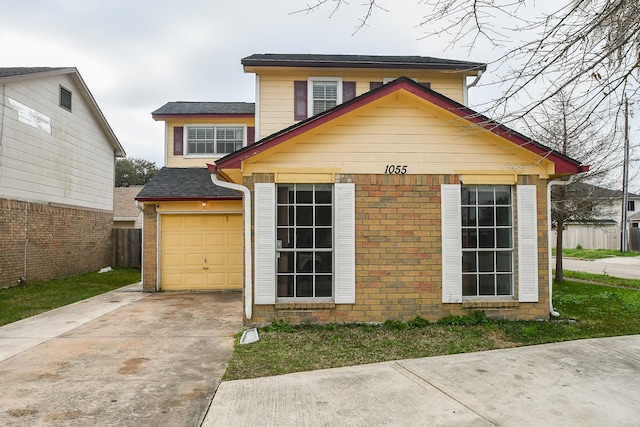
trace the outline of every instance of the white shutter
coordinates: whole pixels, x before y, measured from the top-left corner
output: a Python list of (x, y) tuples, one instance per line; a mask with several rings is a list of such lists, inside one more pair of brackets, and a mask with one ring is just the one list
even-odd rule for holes
[(256, 183), (254, 187), (254, 199), (255, 207), (254, 211), (255, 233), (255, 304), (275, 304), (276, 280), (276, 265), (275, 234), (276, 230), (275, 219), (276, 215), (275, 184), (269, 183)]
[(337, 183), (334, 185), (335, 195), (334, 199), (335, 211), (335, 270), (335, 304), (355, 304), (355, 185), (352, 183)]
[(537, 189), (535, 185), (518, 185), (517, 190), (518, 246), (518, 293), (520, 302), (538, 302), (538, 250), (537, 227), (537, 210), (536, 195)]
[(461, 188), (459, 184), (444, 184), (441, 186), (442, 244), (442, 303), (462, 303), (462, 242), (461, 235), (462, 231), (461, 220)]

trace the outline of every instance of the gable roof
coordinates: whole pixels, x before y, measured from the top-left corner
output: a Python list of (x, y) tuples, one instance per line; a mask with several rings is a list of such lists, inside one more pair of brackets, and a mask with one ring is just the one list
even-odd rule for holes
[(103, 114), (94, 98), (78, 71), (75, 67), (13, 67), (11, 68), (0, 68), (0, 84), (8, 84), (19, 81), (32, 80), (49, 77), (63, 75), (68, 75), (74, 83), (79, 89), (80, 95), (85, 102), (103, 131), (107, 139), (113, 148), (116, 157), (125, 157), (126, 153)]
[(322, 113), (309, 118), (271, 135), (255, 143), (219, 159), (209, 168), (216, 169), (226, 168), (239, 169), (243, 161), (253, 156), (303, 133), (307, 132), (321, 125), (397, 91), (405, 90), (429, 102), (511, 142), (551, 161), (556, 164), (556, 174), (573, 174), (587, 171), (589, 166), (582, 166), (581, 163), (488, 118), (463, 105), (408, 78), (402, 77), (387, 84), (359, 96)]
[(114, 218), (137, 218), (142, 212), (134, 205), (134, 199), (144, 186), (131, 186), (129, 187), (116, 187), (114, 190)]
[(193, 102), (177, 101), (175, 102), (169, 102), (158, 109), (152, 112), (152, 117), (156, 120), (178, 115), (181, 116), (214, 116), (218, 115), (233, 116), (249, 116), (253, 117), (255, 113), (255, 104), (246, 102)]
[(324, 54), (254, 54), (241, 60), (242, 66), (275, 66), (298, 67), (329, 68), (377, 68), (388, 69), (392, 68), (470, 71), (486, 71), (487, 64), (483, 63), (417, 56), (393, 56), (371, 55), (346, 55)]
[(214, 185), (211, 179), (211, 175), (207, 168), (174, 168), (162, 167), (144, 187), (135, 198), (135, 200), (142, 201), (163, 201), (206, 200), (218, 199), (227, 200), (241, 199), (241, 193), (236, 191)]

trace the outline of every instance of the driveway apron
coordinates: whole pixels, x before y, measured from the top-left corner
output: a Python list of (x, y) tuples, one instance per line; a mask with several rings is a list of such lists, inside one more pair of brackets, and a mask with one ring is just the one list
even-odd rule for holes
[[(0, 349), (17, 348), (12, 355), (0, 359), (0, 426), (199, 426), (219, 384), (233, 349), (233, 336), (242, 329), (242, 305), (240, 292), (132, 294), (130, 287), (79, 303), (30, 319), (22, 326), (17, 322), (0, 329)], [(58, 322), (62, 333), (52, 337), (46, 336), (47, 327)], [(73, 311), (82, 309), (86, 314), (78, 314), (82, 321), (73, 320)], [(86, 315), (87, 303), (96, 316)], [(117, 304), (115, 309), (104, 308), (110, 304)]]

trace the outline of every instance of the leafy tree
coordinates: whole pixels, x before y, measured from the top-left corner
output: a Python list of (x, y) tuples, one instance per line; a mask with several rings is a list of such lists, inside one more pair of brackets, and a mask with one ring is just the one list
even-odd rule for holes
[(115, 165), (115, 187), (127, 187), (135, 185), (143, 185), (150, 181), (158, 170), (158, 169), (154, 162), (148, 161), (143, 159), (127, 157), (128, 158), (117, 159)]

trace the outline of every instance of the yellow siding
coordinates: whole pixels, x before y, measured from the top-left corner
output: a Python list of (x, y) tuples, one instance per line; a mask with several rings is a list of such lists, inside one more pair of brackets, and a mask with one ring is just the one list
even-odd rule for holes
[(345, 81), (356, 81), (356, 96), (370, 91), (370, 82), (382, 82), (384, 78), (389, 78), (405, 76), (411, 78), (416, 78), (418, 82), (431, 84), (432, 89), (460, 103), (464, 102), (464, 87), (466, 83), (463, 73), (425, 70), (379, 70), (355, 69), (351, 70), (339, 69), (300, 69), (275, 68), (266, 70), (260, 70), (260, 99), (259, 106), (260, 122), (259, 137), (263, 138), (294, 124), (294, 99), (293, 82), (297, 80), (306, 80), (310, 77), (340, 77)]
[(166, 128), (166, 144), (167, 152), (166, 167), (205, 167), (207, 163), (211, 163), (223, 156), (195, 157), (190, 157), (182, 155), (174, 156), (174, 126), (182, 126), (190, 124), (198, 124), (245, 125), (249, 127), (255, 126), (255, 119), (253, 118), (192, 118), (168, 119), (165, 124)]
[(534, 174), (545, 176), (553, 171), (551, 162), (542, 159), (528, 150), (519, 147), (448, 112), (406, 92), (402, 91), (386, 97), (264, 152), (245, 162), (243, 169), (245, 175), (258, 172), (291, 173), (302, 171), (314, 173), (384, 174), (389, 166), (406, 166), (406, 174), (472, 174), (477, 183), (484, 174), (493, 182), (500, 180), (497, 175), (510, 175), (507, 181), (520, 174)]

